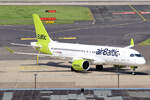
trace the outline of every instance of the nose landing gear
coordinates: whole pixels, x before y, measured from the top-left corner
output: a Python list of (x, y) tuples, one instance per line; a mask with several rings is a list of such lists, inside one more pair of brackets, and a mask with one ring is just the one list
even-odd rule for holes
[(130, 67), (132, 70), (132, 75), (136, 75), (135, 70), (139, 67), (135, 66), (130, 66)]

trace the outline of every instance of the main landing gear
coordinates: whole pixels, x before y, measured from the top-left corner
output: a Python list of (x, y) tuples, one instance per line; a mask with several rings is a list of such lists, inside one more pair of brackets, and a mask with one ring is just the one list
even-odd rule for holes
[(96, 70), (99, 71), (103, 70), (103, 65), (96, 65)]

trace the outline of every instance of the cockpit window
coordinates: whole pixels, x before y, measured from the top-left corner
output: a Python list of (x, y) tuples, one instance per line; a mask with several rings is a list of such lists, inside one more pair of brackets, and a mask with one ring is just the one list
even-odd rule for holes
[(130, 57), (134, 57), (134, 54), (130, 54)]
[(130, 54), (130, 57), (142, 57), (142, 55), (140, 54)]
[(135, 56), (139, 57), (143, 57), (142, 56), (141, 54), (135, 54)]

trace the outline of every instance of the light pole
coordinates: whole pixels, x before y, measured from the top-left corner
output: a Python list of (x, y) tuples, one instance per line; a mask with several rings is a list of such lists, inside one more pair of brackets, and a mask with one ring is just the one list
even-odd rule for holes
[(35, 84), (35, 88), (36, 90), (36, 86), (37, 74), (34, 74)]
[(117, 74), (118, 78), (118, 89), (119, 87), (119, 78), (120, 74), (119, 73)]
[(120, 79), (119, 81), (120, 78), (119, 67), (118, 65), (117, 68), (117, 79), (118, 85), (117, 83), (119, 89), (120, 82), (119, 84)]

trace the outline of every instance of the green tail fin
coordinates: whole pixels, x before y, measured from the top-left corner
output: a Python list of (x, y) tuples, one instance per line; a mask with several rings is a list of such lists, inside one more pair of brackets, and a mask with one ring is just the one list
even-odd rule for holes
[(49, 43), (52, 42), (52, 41), (49, 36), (43, 24), (40, 19), (40, 17), (36, 14), (31, 15), (33, 16), (34, 25), (35, 25), (36, 36), (38, 43), (37, 41), (37, 45), (41, 45), (42, 47), (40, 49), (41, 52), (48, 54), (52, 54), (49, 49), (48, 46)]
[(33, 16), (33, 19), (35, 27), (36, 33), (36, 37), (39, 43), (42, 42), (50, 42), (51, 40), (43, 24), (40, 19), (40, 17), (36, 14), (31, 15)]

